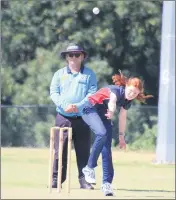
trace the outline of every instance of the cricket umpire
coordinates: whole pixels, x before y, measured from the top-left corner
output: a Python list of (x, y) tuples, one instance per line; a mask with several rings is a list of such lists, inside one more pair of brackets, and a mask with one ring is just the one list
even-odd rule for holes
[[(82, 120), (80, 111), (82, 108), (89, 95), (94, 94), (97, 90), (97, 82), (95, 73), (85, 65), (85, 62), (84, 62), (88, 55), (86, 51), (79, 45), (75, 43), (71, 43), (65, 50), (61, 52), (61, 57), (66, 60), (66, 66), (62, 68), (55, 72), (51, 82), (50, 89), (50, 96), (56, 107), (57, 114), (56, 117), (55, 125), (59, 127), (72, 127), (73, 134), (72, 138), (74, 143), (74, 147), (76, 154), (76, 158), (78, 170), (78, 179), (80, 184), (80, 188), (87, 189), (93, 189), (92, 185), (86, 182), (82, 171), (83, 167), (87, 164), (90, 152), (91, 140), (91, 135), (90, 130), (86, 123)], [(54, 144), (54, 150), (55, 150), (53, 167), (52, 184), (52, 189), (57, 187), (58, 160), (59, 138), (59, 130), (56, 133)], [(68, 135), (67, 131), (64, 131), (64, 142), (63, 151), (62, 166), (62, 183), (66, 180), (67, 162), (67, 147)], [(63, 110), (66, 110), (64, 109), (72, 111), (67, 113)], [(72, 105), (72, 104), (76, 104), (76, 108)]]

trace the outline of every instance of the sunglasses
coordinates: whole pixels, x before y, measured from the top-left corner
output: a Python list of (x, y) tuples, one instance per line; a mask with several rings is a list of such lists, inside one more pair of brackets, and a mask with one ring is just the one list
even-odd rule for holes
[(76, 58), (80, 57), (81, 53), (69, 53), (68, 56), (72, 58), (73, 57), (75, 56)]

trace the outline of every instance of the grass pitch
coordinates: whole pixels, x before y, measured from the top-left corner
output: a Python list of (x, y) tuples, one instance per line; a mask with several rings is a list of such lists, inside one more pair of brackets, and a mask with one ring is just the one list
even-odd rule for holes
[(114, 191), (116, 196), (114, 197), (104, 197), (104, 196), (100, 189), (102, 182), (102, 176), (101, 157), (99, 160), (98, 166), (96, 169), (96, 177), (97, 183), (94, 190), (92, 191), (83, 190), (79, 188), (78, 178), (78, 174), (75, 155), (75, 151), (72, 149), (71, 176), (71, 190), (70, 194), (66, 194), (66, 182), (63, 186), (61, 193), (57, 193), (55, 188), (49, 195), (47, 187), (48, 177), (49, 149), (14, 148), (1, 148), (1, 199), (78, 199), (103, 199), (107, 198), (114, 199), (175, 199), (175, 165), (156, 165), (152, 164), (152, 161), (155, 157), (154, 153), (138, 152), (132, 152), (128, 151), (124, 152), (113, 150), (113, 159), (115, 174), (113, 182)]

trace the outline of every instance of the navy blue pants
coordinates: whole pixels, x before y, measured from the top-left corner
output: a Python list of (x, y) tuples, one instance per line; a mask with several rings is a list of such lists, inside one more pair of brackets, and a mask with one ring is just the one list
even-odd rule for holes
[[(59, 114), (57, 114), (56, 119), (56, 126), (63, 127), (72, 127), (72, 139), (74, 143), (75, 153), (76, 151), (76, 156), (78, 171), (78, 178), (80, 178), (84, 176), (82, 172), (82, 168), (86, 166), (90, 154), (91, 136), (90, 130), (87, 124), (83, 121), (81, 117), (73, 119), (71, 118), (65, 117)], [(64, 141), (63, 146), (62, 173), (62, 183), (66, 180), (67, 162), (67, 152), (68, 136), (68, 132), (64, 130)], [(55, 150), (54, 158), (53, 171), (53, 177), (57, 177), (58, 167), (58, 158), (59, 138), (59, 131), (56, 131), (55, 134), (54, 148)]]
[(102, 153), (103, 176), (103, 183), (107, 182), (112, 183), (114, 172), (112, 161), (112, 153), (111, 149), (112, 137), (112, 124), (111, 120), (107, 119), (105, 115), (107, 111), (107, 108), (102, 104), (103, 105), (99, 104), (100, 105), (96, 105), (96, 107), (92, 108), (83, 114), (82, 118), (89, 126), (95, 134), (95, 140), (93, 144), (91, 153), (88, 162), (88, 167), (93, 168), (97, 166), (97, 163), (100, 153)]

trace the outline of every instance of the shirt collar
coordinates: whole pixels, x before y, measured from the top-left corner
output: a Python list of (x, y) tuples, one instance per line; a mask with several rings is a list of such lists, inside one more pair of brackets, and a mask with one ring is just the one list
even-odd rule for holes
[(70, 73), (72, 73), (69, 67), (67, 65), (67, 71), (68, 75)]
[[(80, 73), (83, 74), (84, 69), (84, 65), (82, 65), (80, 69)], [(70, 73), (71, 74), (72, 73), (69, 67), (67, 65), (67, 73), (69, 74)]]

